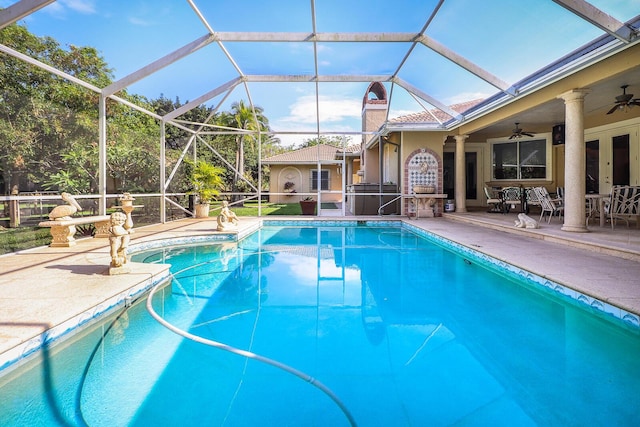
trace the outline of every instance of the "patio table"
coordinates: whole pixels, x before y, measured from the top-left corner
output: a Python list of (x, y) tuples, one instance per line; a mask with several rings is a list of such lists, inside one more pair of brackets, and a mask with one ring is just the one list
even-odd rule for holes
[(586, 194), (585, 197), (588, 204), (588, 210), (586, 220), (586, 224), (588, 227), (589, 220), (597, 214), (599, 217), (599, 223), (600, 227), (604, 227), (606, 222), (606, 216), (604, 210), (604, 202), (611, 196), (608, 194)]

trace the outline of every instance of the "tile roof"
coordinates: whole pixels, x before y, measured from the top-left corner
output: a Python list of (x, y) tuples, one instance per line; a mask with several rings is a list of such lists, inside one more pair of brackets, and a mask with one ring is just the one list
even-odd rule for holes
[(337, 147), (323, 144), (313, 146), (304, 148), (297, 150), (284, 153), (263, 159), (261, 163), (269, 164), (292, 163), (314, 163), (318, 161), (327, 161), (336, 160), (336, 153), (340, 150)]
[(348, 145), (345, 149), (345, 152), (348, 153), (359, 153), (361, 148), (361, 145), (359, 144), (354, 144), (349, 146)]
[[(439, 123), (438, 122), (444, 123), (452, 119), (453, 117), (438, 109), (430, 110), (397, 117), (389, 120), (389, 123)], [(478, 99), (474, 100), (448, 106), (453, 110), (462, 114), (466, 111), (481, 103), (484, 99)]]

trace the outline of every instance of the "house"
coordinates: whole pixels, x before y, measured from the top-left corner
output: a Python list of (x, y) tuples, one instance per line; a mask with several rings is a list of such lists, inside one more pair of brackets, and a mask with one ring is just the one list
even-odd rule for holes
[(342, 187), (358, 179), (359, 146), (350, 146), (343, 149), (325, 144), (319, 144), (263, 159), (262, 164), (268, 165), (270, 169), (269, 201), (275, 203), (294, 203), (307, 197), (311, 197), (324, 203), (329, 202), (339, 203), (343, 200), (342, 195)]
[[(385, 121), (386, 110), (379, 100), (384, 98), (384, 86), (377, 82), (370, 85), (363, 101), (363, 137), (361, 159), (364, 181), (374, 183), (399, 182), (399, 194), (410, 194), (415, 184), (433, 184), (437, 191), (455, 200), (455, 212), (465, 212), (468, 206), (487, 206), (483, 187), (543, 186), (554, 193), (558, 187), (565, 188), (565, 214), (563, 231), (587, 232), (585, 221), (585, 193), (609, 193), (613, 185), (640, 185), (640, 108), (625, 100), (640, 92), (640, 44), (625, 46), (607, 56), (584, 66), (584, 56), (595, 55), (604, 43), (617, 43), (613, 36), (604, 36), (519, 82), (512, 88), (520, 96), (516, 99), (504, 91), (484, 100), (448, 108), (447, 112), (433, 110)], [(402, 215), (410, 214), (409, 199), (402, 202)], [(443, 213), (443, 201), (436, 204), (436, 213)], [(369, 102), (371, 91), (376, 92), (374, 104)]]

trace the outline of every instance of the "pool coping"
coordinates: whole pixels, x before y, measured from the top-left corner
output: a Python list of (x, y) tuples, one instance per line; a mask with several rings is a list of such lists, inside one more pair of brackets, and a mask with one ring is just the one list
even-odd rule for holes
[(170, 276), (168, 265), (159, 272), (129, 288), (106, 299), (99, 304), (85, 311), (81, 312), (29, 339), (0, 354), (0, 376), (6, 371), (27, 361), (45, 346), (55, 344), (71, 337), (119, 309), (130, 305), (155, 286), (168, 280)]

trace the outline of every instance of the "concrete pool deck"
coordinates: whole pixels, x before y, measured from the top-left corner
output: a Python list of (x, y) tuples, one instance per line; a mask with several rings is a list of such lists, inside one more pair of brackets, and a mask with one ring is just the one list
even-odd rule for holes
[[(514, 215), (487, 214), (483, 212), (446, 214), (441, 218), (409, 220), (405, 217), (341, 217), (337, 218), (281, 217), (241, 218), (239, 234), (245, 234), (257, 228), (262, 220), (355, 220), (400, 220), (489, 255), (640, 316), (640, 230), (619, 224), (614, 231), (609, 227), (591, 227), (591, 233), (569, 233), (561, 231), (559, 219), (553, 219), (551, 224), (542, 223), (539, 230), (516, 229), (513, 225)], [(108, 239), (81, 239), (71, 248), (42, 247), (0, 257), (0, 368), (9, 360), (14, 360), (30, 346), (25, 343), (37, 344), (47, 330), (75, 319), (86, 317), (96, 308), (115, 298), (121, 298), (131, 289), (167, 275), (167, 265), (131, 263), (132, 270), (129, 274), (108, 276), (109, 254)], [(169, 223), (137, 228), (132, 236), (132, 244), (153, 240), (185, 237), (217, 233), (215, 218), (203, 220), (187, 219)]]

